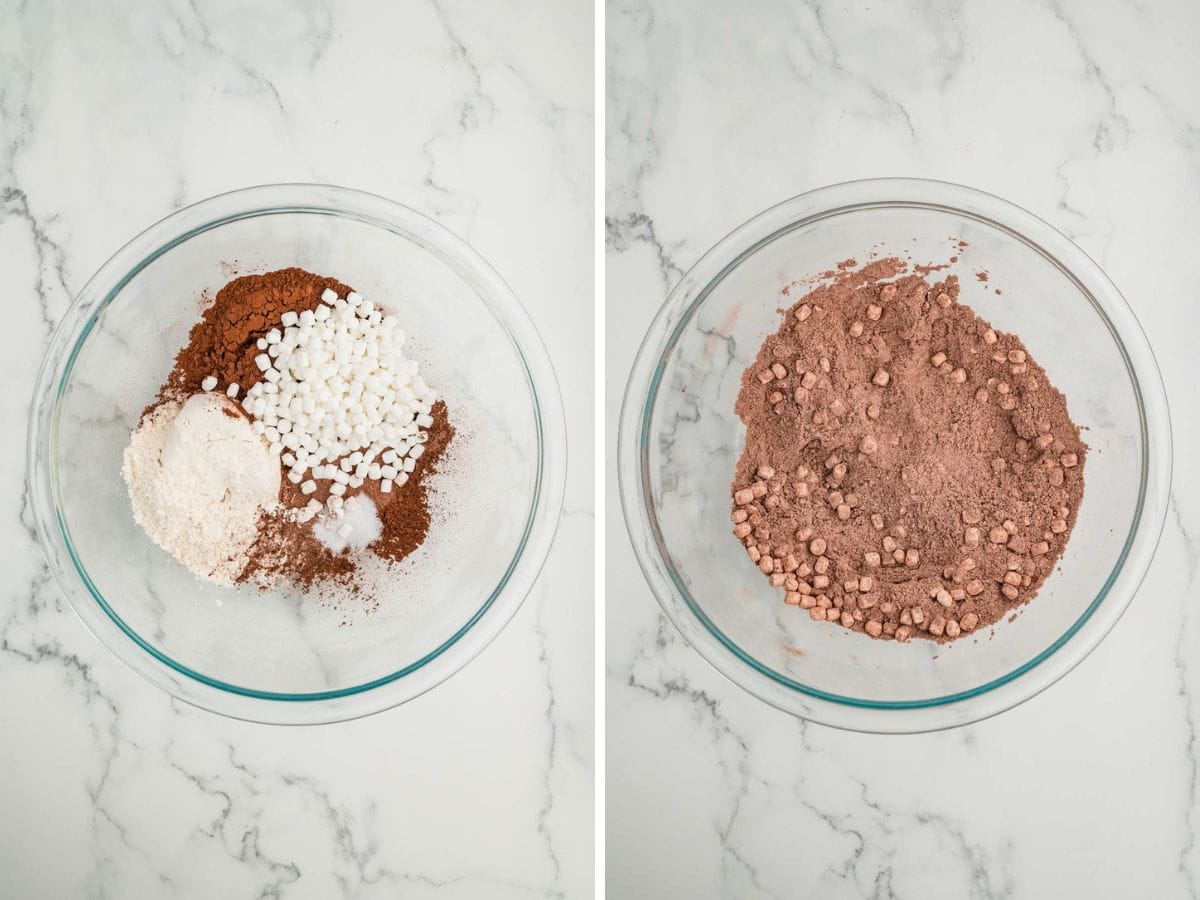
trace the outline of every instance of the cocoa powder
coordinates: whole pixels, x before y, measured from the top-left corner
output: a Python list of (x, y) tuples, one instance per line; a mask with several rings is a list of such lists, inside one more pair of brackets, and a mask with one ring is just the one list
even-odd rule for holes
[(930, 285), (933, 268), (908, 269), (899, 259), (884, 259), (857, 269), (845, 264), (786, 311), (780, 331), (768, 337), (744, 377), (735, 410), (746, 426), (746, 442), (732, 483), (734, 531), (754, 563), (790, 604), (809, 610), (811, 616), (878, 638), (951, 640), (994, 623), (1033, 598), (1064, 551), (1082, 495), (1086, 449), (1064, 399), (1016, 335), (997, 332), (958, 299), (959, 283), (952, 275)]
[[(320, 276), (298, 268), (289, 268), (258, 275), (241, 276), (227, 283), (204, 309), (151, 409), (165, 401), (184, 398), (200, 390), (203, 378), (215, 375), (221, 385), (238, 383), (241, 396), (263, 376), (253, 359), (259, 352), (254, 342), (279, 325), (283, 312), (316, 309), (326, 288), (344, 296), (352, 289), (335, 278)], [(303, 506), (311, 497), (326, 502), (330, 484), (321, 481), (315, 494), (304, 496), (296, 485), (281, 477), (280, 499), (285, 511), (264, 514), (259, 527), (259, 537), (251, 549), (249, 563), (237, 581), (267, 584), (280, 575), (303, 589), (326, 581), (353, 587), (356, 566), (351, 552), (333, 553), (314, 536), (311, 523), (291, 522), (285, 510)], [(455, 434), (444, 402), (434, 404), (426, 448), (406, 483), (384, 494), (376, 481), (368, 480), (360, 487), (346, 490), (345, 497), (366, 492), (375, 503), (382, 523), (382, 535), (367, 549), (390, 561), (401, 560), (424, 542), (430, 523), (426, 483)]]
[(262, 373), (253, 361), (258, 352), (254, 343), (279, 323), (283, 312), (313, 309), (319, 304), (322, 292), (328, 288), (343, 296), (352, 289), (336, 279), (316, 275), (297, 268), (289, 268), (258, 275), (241, 276), (225, 285), (203, 312), (201, 319), (190, 331), (188, 342), (176, 357), (174, 367), (158, 397), (183, 398), (199, 390), (201, 381), (209, 375), (216, 376), (221, 385), (238, 384), (243, 395), (251, 385), (261, 380)]

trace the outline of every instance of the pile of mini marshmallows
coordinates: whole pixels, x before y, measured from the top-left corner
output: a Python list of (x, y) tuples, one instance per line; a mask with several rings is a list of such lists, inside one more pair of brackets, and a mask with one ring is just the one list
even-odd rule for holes
[[(316, 309), (282, 314), (281, 328), (273, 328), (257, 342), (256, 363), (264, 379), (251, 386), (240, 403), (253, 419), (252, 428), (266, 439), (288, 469), (287, 478), (307, 496), (316, 492), (318, 480), (330, 481), (328, 507), (331, 516), (341, 516), (346, 489), (360, 487), (366, 479), (377, 480), (382, 493), (406, 482), (424, 450), (435, 393), (418, 375), (418, 365), (400, 352), (405, 337), (394, 316), (382, 314), (371, 301), (352, 291), (343, 299), (326, 288)], [(311, 520), (324, 505), (312, 497), (306, 506), (296, 511), (297, 521)], [(206, 391), (217, 388), (217, 378), (209, 375), (200, 385)], [(230, 383), (225, 393), (236, 400), (240, 386)]]

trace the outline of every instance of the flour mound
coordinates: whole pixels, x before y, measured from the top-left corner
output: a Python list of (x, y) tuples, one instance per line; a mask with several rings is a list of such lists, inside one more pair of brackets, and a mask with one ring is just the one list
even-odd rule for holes
[(260, 515), (277, 507), (281, 475), (278, 461), (230, 400), (219, 394), (200, 393), (182, 403), (164, 403), (143, 418), (124, 453), (122, 473), (129, 492), (134, 516), (152, 540), (199, 576), (219, 583), (231, 584), (247, 565), (247, 554), (256, 537)]

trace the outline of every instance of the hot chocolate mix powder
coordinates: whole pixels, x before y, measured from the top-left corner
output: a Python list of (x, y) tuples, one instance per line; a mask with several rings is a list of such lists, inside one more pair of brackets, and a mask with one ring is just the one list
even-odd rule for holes
[(958, 299), (959, 283), (953, 275), (930, 285), (933, 269), (910, 270), (894, 257), (858, 269), (845, 265), (789, 309), (778, 332), (767, 338), (743, 380), (735, 411), (746, 425), (746, 442), (732, 484), (734, 531), (753, 561), (790, 604), (809, 610), (811, 616), (876, 638), (906, 640), (919, 635), (944, 642), (992, 624), (1033, 598), (1064, 551), (1082, 495), (1086, 447), (1068, 413), (1066, 401), (1015, 335), (997, 332)]
[[(316, 309), (324, 290), (331, 289), (343, 297), (352, 289), (336, 279), (317, 275), (295, 267), (257, 275), (242, 276), (226, 284), (205, 308), (201, 320), (190, 330), (188, 342), (177, 356), (171, 372), (151, 409), (165, 401), (183, 399), (201, 390), (201, 380), (210, 375), (216, 376), (220, 385), (239, 384), (240, 395), (263, 377), (253, 358), (259, 353), (254, 343), (279, 324), (283, 312)], [(251, 550), (249, 564), (238, 580), (269, 584), (279, 576), (305, 589), (327, 581), (353, 586), (356, 564), (350, 552), (333, 553), (314, 536), (311, 523), (295, 523), (282, 513), (268, 513), (260, 522), (259, 537)], [(387, 560), (400, 561), (423, 542), (430, 524), (426, 483), (454, 435), (445, 404), (439, 400), (432, 408), (433, 425), (429, 428), (427, 446), (406, 483), (385, 494), (374, 480), (367, 480), (361, 488), (347, 489), (345, 497), (364, 492), (375, 501), (382, 524), (382, 536), (367, 549)], [(285, 509), (300, 508), (310, 499), (286, 479), (281, 479), (280, 499)], [(319, 482), (315, 498), (325, 503), (329, 494), (329, 483)]]

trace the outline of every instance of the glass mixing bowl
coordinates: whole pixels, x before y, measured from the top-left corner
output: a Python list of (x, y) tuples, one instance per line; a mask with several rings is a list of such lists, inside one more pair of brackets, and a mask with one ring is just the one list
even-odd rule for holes
[[(827, 187), (789, 200), (751, 219), (715, 246), (682, 278), (656, 317), (634, 362), (621, 413), (618, 468), (625, 519), (639, 563), (665, 613), (703, 657), (740, 686), (775, 706), (816, 722), (868, 732), (915, 732), (965, 724), (1010, 708), (1050, 685), (1085, 657), (1115, 624), (1147, 571), (1161, 531), (1169, 494), (1171, 441), (1168, 411), (1160, 375), (1144, 334), (1116, 288), (1082, 251), (1045, 222), (1005, 201), (968, 188), (930, 181), (885, 178)], [(745, 432), (733, 409), (742, 374), (762, 343), (779, 326), (783, 286), (827, 272), (841, 259), (896, 255), (921, 263), (944, 263), (956, 251), (963, 300), (997, 328), (1018, 333), (1061, 391), (1090, 448), (1077, 524), (1057, 570), (1018, 618), (948, 645), (875, 641), (827, 624), (783, 603), (782, 592), (769, 587), (731, 533), (729, 485)], [(981, 269), (990, 273), (986, 284), (973, 277)]]
[[(84, 287), (53, 335), (37, 380), (29, 436), (29, 483), (41, 542), (59, 586), (87, 627), (125, 664), (184, 701), (235, 717), (273, 723), (306, 723), (356, 718), (403, 702), (438, 684), (482, 650), (518, 609), (548, 553), (560, 510), (565, 474), (564, 421), (557, 383), (545, 348), (522, 306), (495, 271), (465, 243), (427, 217), (380, 197), (331, 186), (273, 185), (234, 191), (190, 206), (153, 225), (114, 255)], [(142, 410), (154, 397), (209, 296), (237, 275), (290, 266), (336, 277), (396, 312), (424, 375), (473, 432), (459, 464), (472, 471), (470, 491), (448, 525), (432, 527), (428, 538), (387, 583), (373, 613), (348, 598), (339, 608), (285, 590), (268, 593), (201, 582), (155, 544), (134, 521), (120, 469), (123, 451)]]

